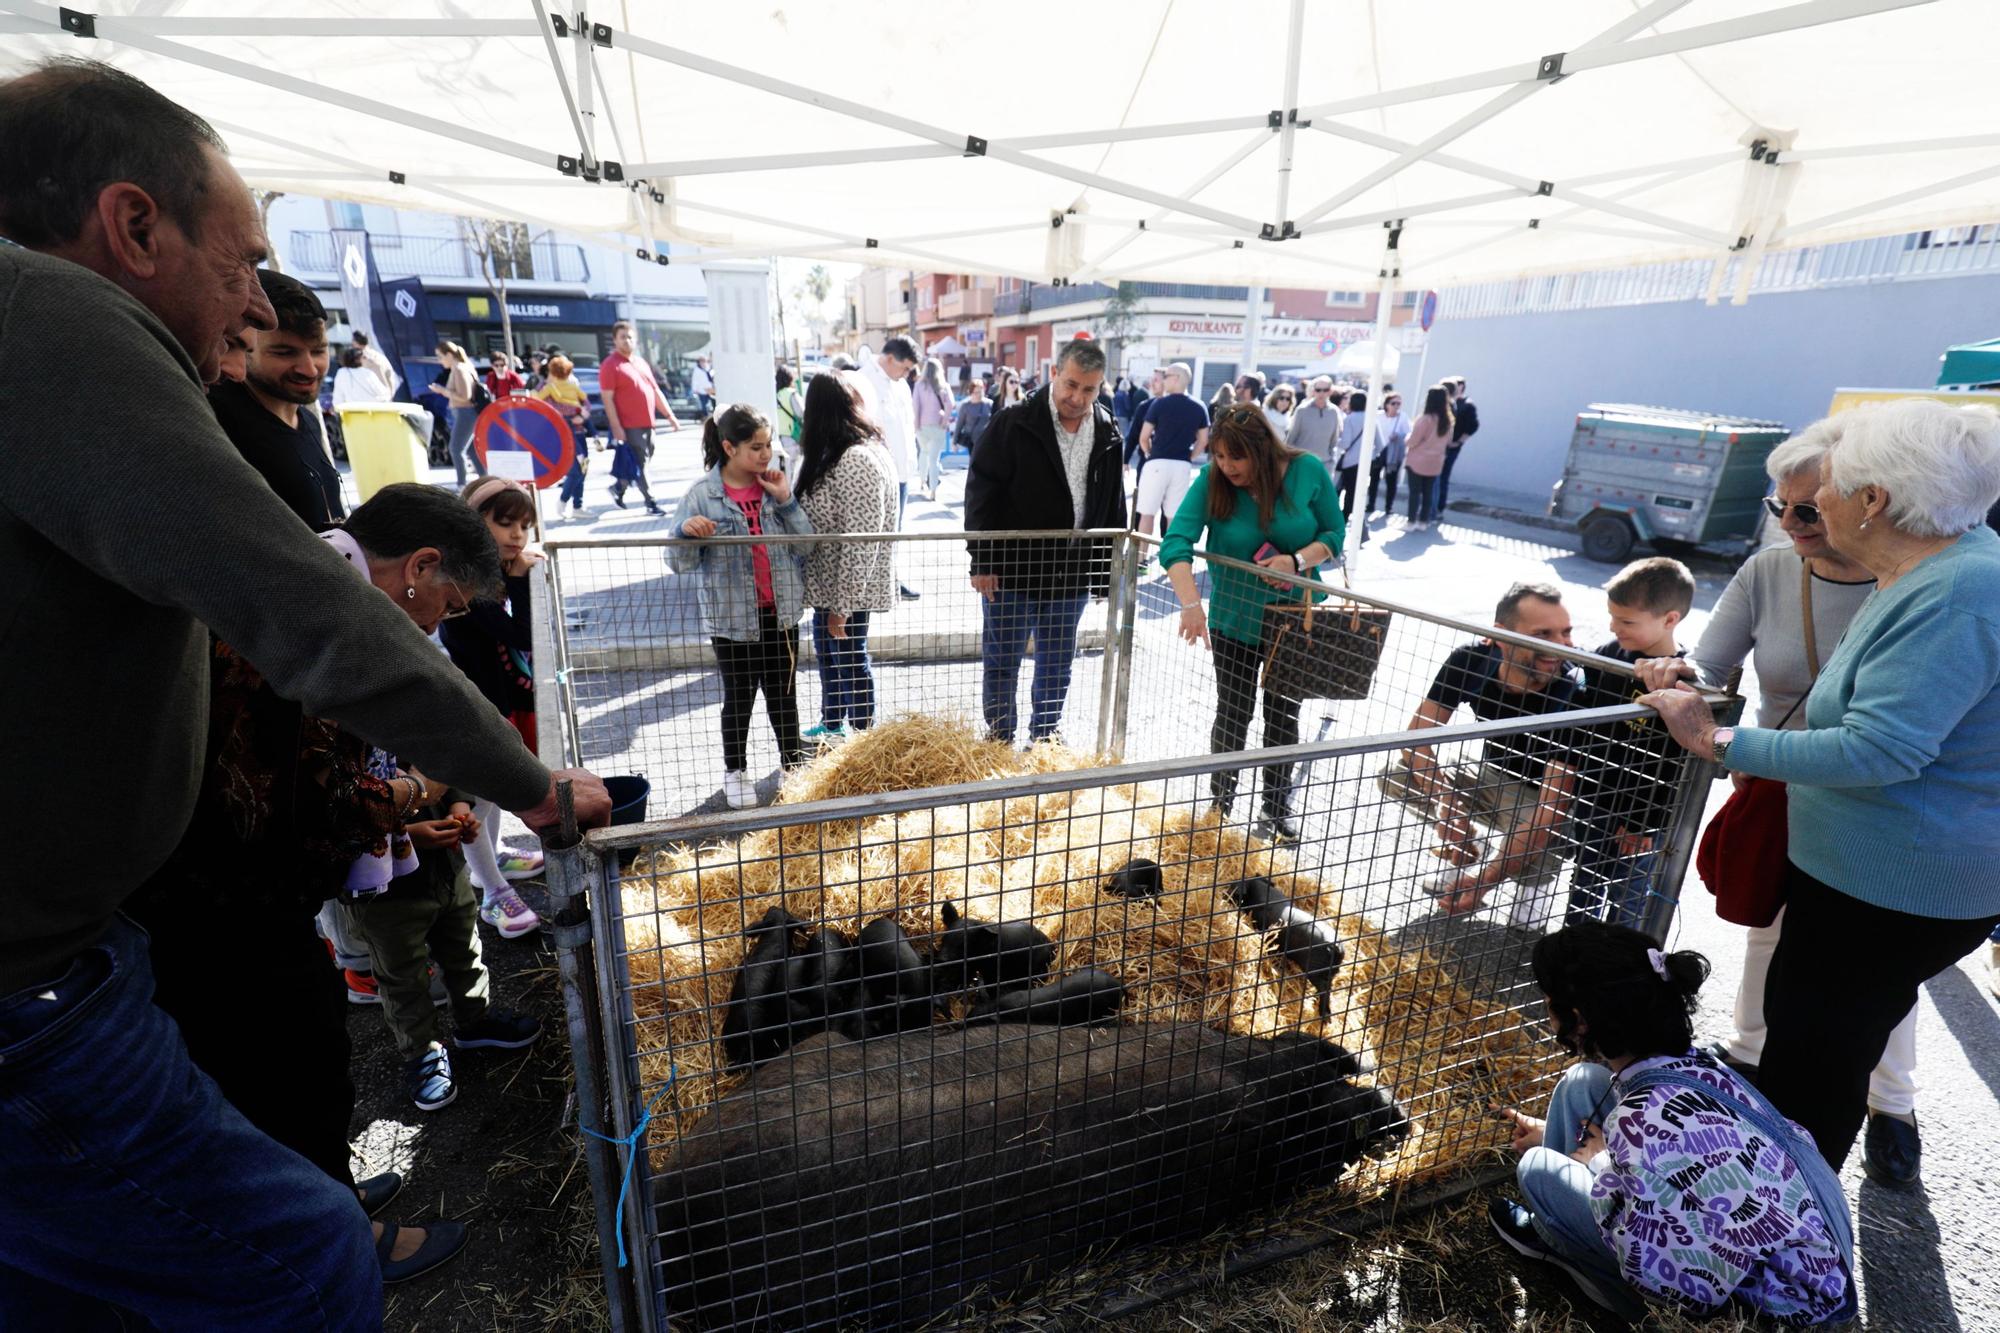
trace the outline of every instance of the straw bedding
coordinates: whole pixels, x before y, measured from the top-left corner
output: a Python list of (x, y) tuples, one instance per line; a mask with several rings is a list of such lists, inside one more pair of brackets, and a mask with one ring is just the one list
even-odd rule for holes
[[(656, 848), (643, 855), (623, 883), (626, 938), (644, 1086), (674, 1085), (653, 1114), (650, 1144), (659, 1151), (700, 1126), (705, 1111), (742, 1079), (727, 1068), (720, 1034), (747, 927), (773, 905), (852, 935), (869, 921), (890, 913), (919, 945), (940, 928), (942, 903), (981, 919), (1031, 919), (1057, 946), (1057, 975), (1092, 966), (1116, 975), (1128, 988), (1122, 1021), (1194, 1022), (1250, 1036), (1301, 1028), (1361, 1053), (1415, 1121), (1413, 1133), (1390, 1158), (1361, 1166), (1347, 1187), (1363, 1197), (1458, 1168), (1505, 1143), (1505, 1128), (1485, 1111), (1489, 1101), (1528, 1101), (1562, 1066), (1527, 1017), (1469, 991), (1428, 949), (1390, 947), (1381, 927), (1343, 908), (1339, 886), (1298, 872), (1290, 855), (1142, 788), (1116, 786), (757, 832), (725, 846)], [(1047, 744), (1024, 754), (977, 738), (960, 723), (908, 717), (863, 733), (794, 774), (780, 796), (788, 804), (1091, 766), (1093, 759)], [(1332, 1018), (1321, 1025), (1310, 989), (1222, 895), (1228, 884), (1251, 874), (1267, 875), (1294, 900), (1336, 926), (1347, 956), (1334, 985)], [(1141, 855), (1161, 864), (1166, 888), (1157, 903), (1125, 901), (1100, 889), (1104, 878)]]

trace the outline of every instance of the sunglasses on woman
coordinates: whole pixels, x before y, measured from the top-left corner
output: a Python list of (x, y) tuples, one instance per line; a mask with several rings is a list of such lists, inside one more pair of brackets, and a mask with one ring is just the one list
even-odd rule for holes
[(1775, 497), (1766, 496), (1763, 501), (1765, 507), (1772, 517), (1781, 523), (1788, 508), (1797, 516), (1800, 522), (1808, 526), (1815, 526), (1821, 523), (1822, 517), (1820, 509), (1814, 504), (1807, 502), (1795, 502), (1788, 504)]

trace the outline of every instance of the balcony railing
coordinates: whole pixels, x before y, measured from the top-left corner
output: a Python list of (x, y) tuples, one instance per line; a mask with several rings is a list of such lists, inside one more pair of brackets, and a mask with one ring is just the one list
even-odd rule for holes
[[(1038, 284), (1026, 289), (999, 293), (994, 304), (994, 314), (1004, 316), (1021, 314), (1025, 311), (1055, 311), (1065, 307), (1107, 300), (1115, 293), (1115, 287), (1100, 282), (1063, 286)], [(1247, 289), (1240, 286), (1138, 282), (1131, 284), (1138, 297), (1200, 301), (1247, 301)]]
[[(479, 280), (482, 276), (476, 254), (457, 236), (417, 236), (377, 233), (371, 235), (373, 254), (384, 279), (406, 278)], [(585, 284), (590, 280), (590, 268), (582, 245), (538, 238), (509, 265), (506, 280)], [(338, 261), (330, 231), (292, 231), (286, 257), (294, 269), (311, 274), (336, 274)]]
[(990, 288), (974, 288), (946, 294), (940, 298), (938, 309), (939, 317), (946, 320), (955, 320), (979, 318), (991, 315), (994, 311), (995, 291)]

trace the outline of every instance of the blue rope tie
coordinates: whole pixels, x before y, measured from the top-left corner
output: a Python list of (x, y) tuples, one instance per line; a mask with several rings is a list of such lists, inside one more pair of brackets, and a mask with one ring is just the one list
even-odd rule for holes
[(631, 1182), (633, 1169), (639, 1154), (638, 1145), (648, 1129), (655, 1106), (673, 1087), (678, 1070), (670, 1064), (668, 1078), (642, 1109), (634, 1128), (629, 1134), (621, 1136), (606, 1135), (579, 1124), (581, 1131), (604, 1142), (623, 1146), (627, 1151), (616, 1207), (618, 1248), (618, 1268), (629, 1267), (624, 1231), (623, 1209)]

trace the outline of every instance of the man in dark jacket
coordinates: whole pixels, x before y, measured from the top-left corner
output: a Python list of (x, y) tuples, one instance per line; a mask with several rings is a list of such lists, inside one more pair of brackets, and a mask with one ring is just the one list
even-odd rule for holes
[[(1022, 402), (999, 411), (973, 449), (966, 491), (966, 531), (1123, 529), (1126, 519), (1120, 435), (1110, 413), (1098, 401), (1105, 374), (1105, 354), (1095, 342), (1079, 339), (1062, 347), (1047, 384)], [(1069, 685), (1079, 623), (1090, 596), (1104, 596), (1109, 587), (1109, 539), (1053, 538), (969, 541), (972, 583), (983, 599), (983, 715), (993, 738), (1012, 743), (1017, 731), (1019, 670), (1031, 636), (1036, 648), (1029, 741), (1056, 737)]]
[(1447, 448), (1445, 461), (1437, 486), (1436, 510), (1441, 518), (1444, 513), (1448, 502), (1448, 490), (1453, 469), (1464, 443), (1478, 431), (1480, 423), (1477, 408), (1469, 399), (1465, 377), (1453, 376), (1439, 382), (1450, 390), (1454, 424), (1452, 439)]

